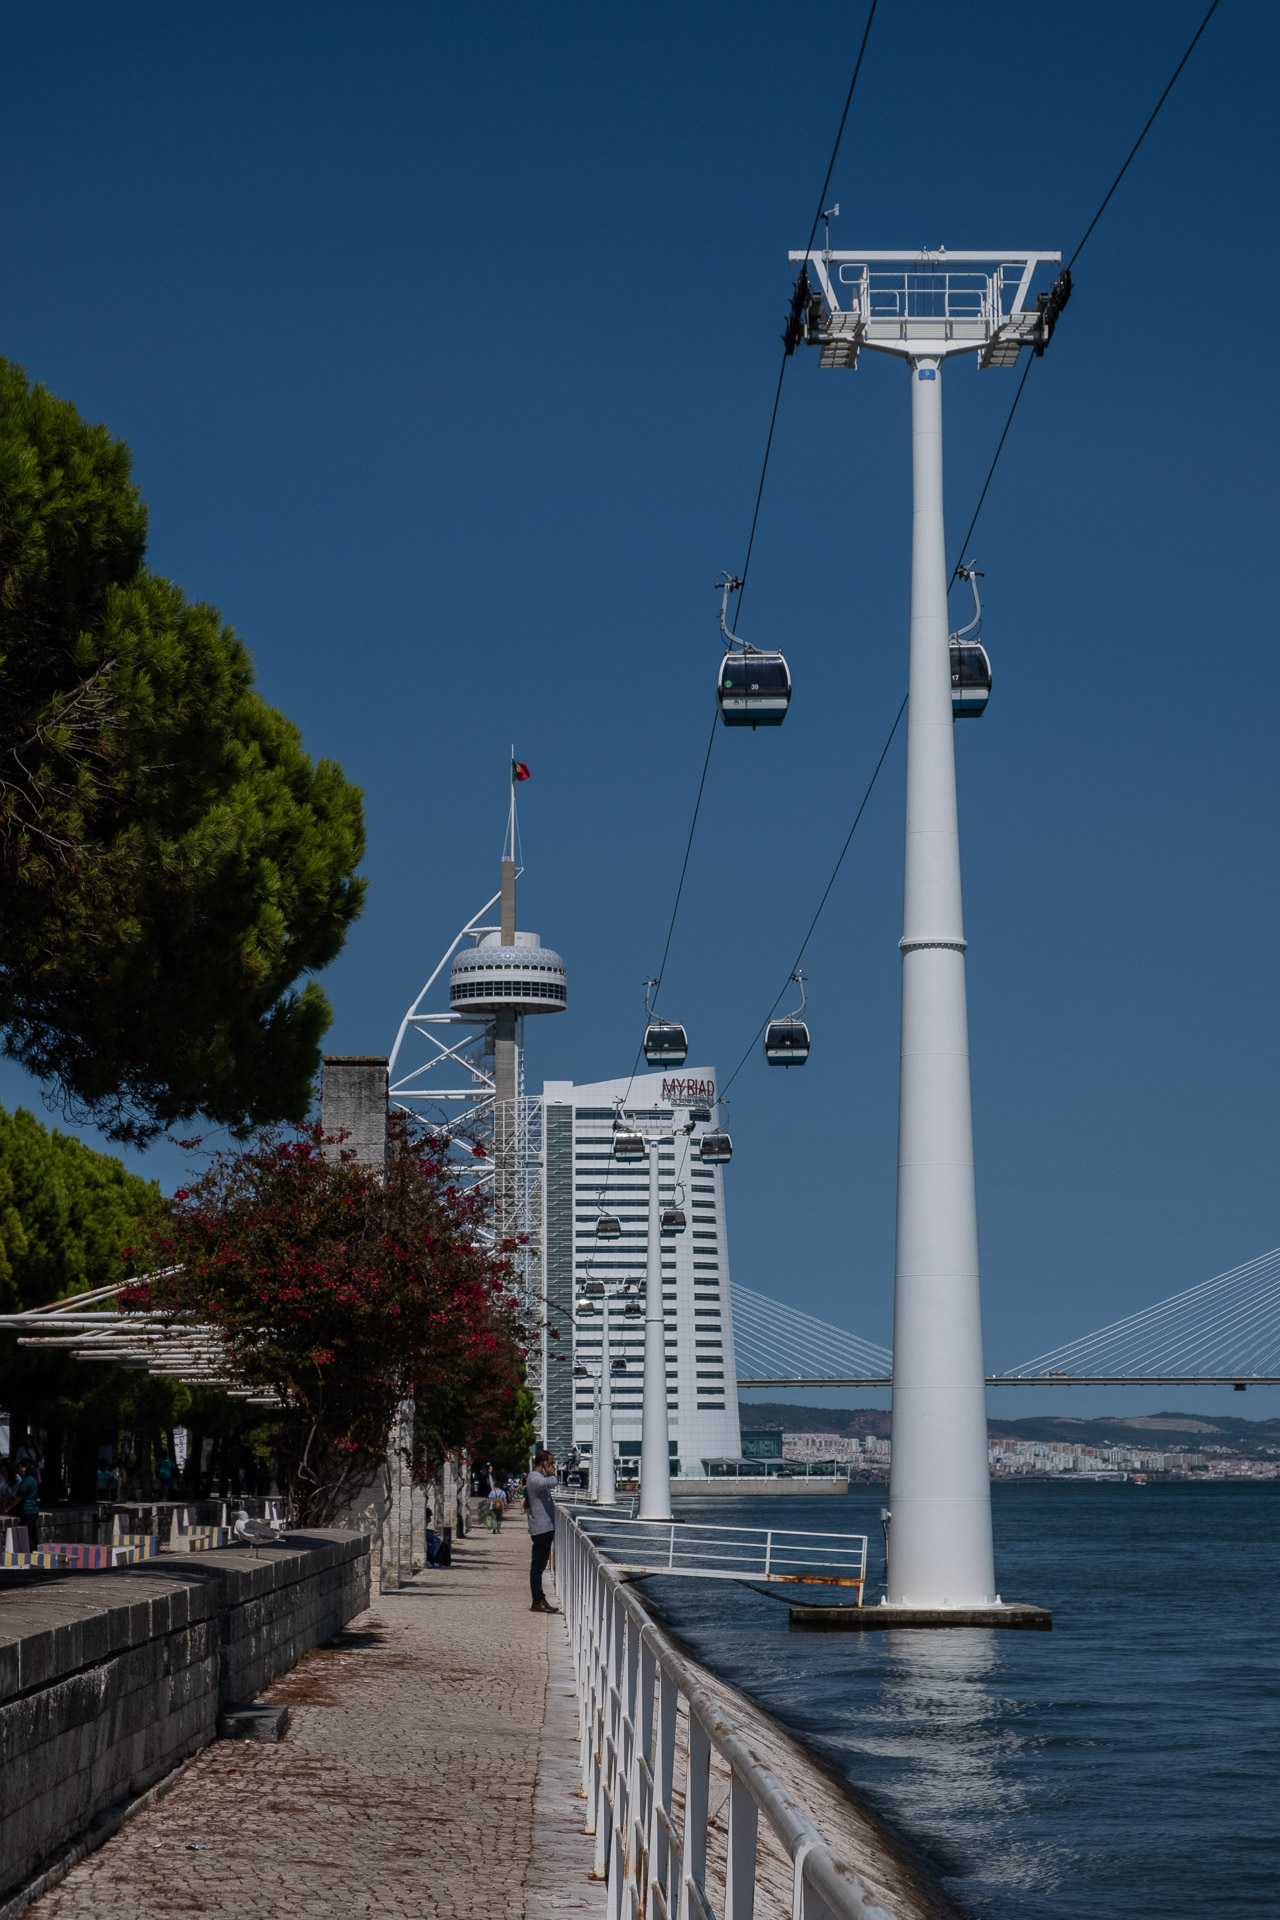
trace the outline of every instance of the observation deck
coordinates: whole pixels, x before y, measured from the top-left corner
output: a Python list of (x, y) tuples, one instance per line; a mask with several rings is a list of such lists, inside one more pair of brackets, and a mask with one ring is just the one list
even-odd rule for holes
[(481, 934), (476, 947), (459, 952), (451, 964), (449, 988), (451, 1012), (481, 1018), (499, 1011), (534, 1014), (564, 1011), (567, 1005), (566, 965), (559, 954), (542, 946), (536, 933), (516, 932), (513, 946), (502, 945), (500, 933)]

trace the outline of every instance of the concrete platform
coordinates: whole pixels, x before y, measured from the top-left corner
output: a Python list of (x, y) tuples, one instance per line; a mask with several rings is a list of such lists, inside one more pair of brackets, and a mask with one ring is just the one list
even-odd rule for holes
[(1035, 1630), (1051, 1630), (1052, 1614), (1050, 1609), (1024, 1603), (1007, 1603), (996, 1607), (943, 1609), (910, 1608), (881, 1605), (863, 1607), (794, 1605), (789, 1609), (790, 1627), (811, 1631), (869, 1631), (908, 1628), (949, 1628), (972, 1627)]
[(674, 1478), (671, 1483), (672, 1500), (819, 1495), (845, 1495), (848, 1491), (848, 1477), (752, 1477), (741, 1478)]

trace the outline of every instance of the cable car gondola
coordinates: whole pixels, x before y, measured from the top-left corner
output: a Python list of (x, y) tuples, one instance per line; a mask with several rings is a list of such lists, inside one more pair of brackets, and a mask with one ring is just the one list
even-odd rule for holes
[(601, 1213), (597, 1219), (595, 1231), (598, 1239), (611, 1240), (621, 1237), (622, 1231), (622, 1226), (618, 1217), (607, 1213)]
[(645, 1311), (644, 1305), (637, 1300), (628, 1299), (623, 1307), (625, 1316), (637, 1317), (642, 1316)]
[(731, 1160), (733, 1151), (730, 1136), (720, 1129), (715, 1129), (703, 1135), (699, 1147), (700, 1158), (705, 1164), (726, 1164)]
[(632, 1162), (644, 1160), (647, 1156), (647, 1149), (643, 1136), (636, 1132), (619, 1126), (614, 1134), (613, 1149), (615, 1160), (622, 1162)]
[(678, 1067), (684, 1065), (688, 1055), (688, 1036), (682, 1024), (663, 1020), (656, 1012), (651, 1003), (651, 995), (656, 994), (658, 982), (651, 977), (645, 980), (645, 996), (646, 1028), (643, 1044), (643, 1052), (648, 1065), (656, 1067)]
[(791, 679), (787, 663), (781, 651), (757, 649), (728, 630), (726, 615), (729, 594), (741, 587), (742, 581), (726, 574), (723, 581), (720, 625), (726, 648), (718, 676), (717, 695), (722, 721), (726, 726), (778, 726), (785, 719), (791, 696)]
[(992, 686), (992, 667), (985, 647), (975, 633), (982, 619), (982, 608), (976, 582), (981, 575), (972, 564), (957, 567), (958, 575), (969, 581), (974, 596), (975, 616), (969, 624), (958, 632), (949, 636), (952, 710), (953, 718), (980, 717), (985, 710)]
[(612, 1360), (610, 1370), (614, 1373), (626, 1372), (628, 1368), (628, 1364), (625, 1358), (617, 1358)]
[(579, 1364), (573, 1368), (573, 1377), (578, 1378), (590, 1378), (591, 1376), (588, 1368), (585, 1365)]
[(673, 1206), (663, 1209), (661, 1217), (660, 1230), (663, 1235), (674, 1236), (685, 1230), (687, 1225), (686, 1217), (682, 1208)]
[(771, 1020), (767, 1025), (764, 1037), (765, 1058), (769, 1064), (787, 1067), (794, 1065), (803, 1066), (807, 1061), (810, 1050), (810, 1037), (807, 1025), (802, 1017), (806, 1006), (806, 999), (803, 973), (798, 970), (790, 977), (800, 986), (802, 996), (800, 1006), (792, 1013), (779, 1020)]
[(643, 1045), (645, 1059), (650, 1066), (679, 1067), (685, 1064), (688, 1053), (688, 1037), (682, 1024), (653, 1019), (646, 1028)]
[(602, 1281), (589, 1279), (582, 1284), (581, 1290), (584, 1295), (599, 1297), (603, 1296), (605, 1292), (605, 1286)]

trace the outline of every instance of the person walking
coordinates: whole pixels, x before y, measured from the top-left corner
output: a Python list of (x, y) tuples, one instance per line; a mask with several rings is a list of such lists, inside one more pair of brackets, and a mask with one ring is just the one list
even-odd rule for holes
[(557, 1484), (554, 1457), (549, 1451), (544, 1450), (536, 1454), (525, 1484), (525, 1503), (531, 1543), (530, 1579), (532, 1611), (551, 1614), (561, 1612), (545, 1598), (542, 1582), (554, 1542), (555, 1524), (554, 1490)]
[(16, 1490), (17, 1499), (15, 1516), (27, 1530), (28, 1548), (33, 1551), (39, 1544), (39, 1491), (34, 1464), (29, 1460), (21, 1470), (21, 1479)]

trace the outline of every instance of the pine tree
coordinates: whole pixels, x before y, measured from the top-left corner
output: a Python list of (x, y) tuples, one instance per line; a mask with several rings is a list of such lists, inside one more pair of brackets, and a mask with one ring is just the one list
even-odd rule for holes
[(139, 1140), (199, 1112), (237, 1129), (305, 1115), (330, 1008), (321, 988), (303, 977), (334, 959), (361, 904), (363, 883), (353, 876), (364, 847), (361, 796), (333, 762), (312, 763), (294, 726), (254, 691), (251, 657), (219, 613), (145, 567), (146, 511), (131, 477), (129, 449), (0, 358), (0, 879), (7, 903), (0, 927), (0, 1025), (5, 1050), (57, 1089), (71, 1114), (96, 1120), (113, 1137)]
[(114, 1157), (94, 1151), (72, 1136), (46, 1127), (24, 1108), (11, 1113), (0, 1107), (0, 1311), (11, 1312), (42, 1305), (69, 1294), (113, 1285), (133, 1272), (123, 1250), (142, 1241), (167, 1215), (158, 1183), (142, 1180)]

